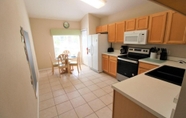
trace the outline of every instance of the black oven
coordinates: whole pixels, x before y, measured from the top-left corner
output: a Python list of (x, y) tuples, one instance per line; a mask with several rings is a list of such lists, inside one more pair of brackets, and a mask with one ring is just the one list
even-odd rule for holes
[(134, 76), (137, 75), (138, 69), (138, 61), (125, 60), (121, 58), (118, 58), (117, 61), (117, 79), (118, 81), (122, 81), (123, 80)]
[(134, 76), (137, 75), (138, 71), (138, 60), (144, 58), (149, 57), (149, 49), (133, 48), (129, 48), (128, 50), (128, 54), (126, 55), (122, 55), (118, 56), (117, 63), (117, 80), (120, 81), (121, 81)]

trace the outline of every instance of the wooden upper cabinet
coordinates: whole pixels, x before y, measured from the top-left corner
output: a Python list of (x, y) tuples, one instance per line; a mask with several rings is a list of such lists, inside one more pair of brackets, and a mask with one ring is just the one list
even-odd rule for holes
[(108, 26), (106, 25), (102, 25), (104, 26), (100, 26), (96, 27), (96, 33), (101, 33), (108, 32)]
[(102, 32), (108, 32), (108, 26), (107, 25), (103, 25), (102, 28)]
[(101, 26), (97, 26), (99, 27), (96, 27), (96, 33), (100, 33), (102, 31), (102, 27)]
[(129, 31), (137, 29), (136, 28), (136, 19), (129, 19), (131, 20), (126, 20), (126, 31)]
[(160, 12), (162, 13), (158, 13), (150, 15), (149, 28), (149, 29), (148, 43), (151, 43), (160, 44), (164, 42), (164, 36), (166, 24), (167, 14), (167, 12)]
[(114, 23), (110, 24), (108, 26), (108, 42), (115, 42), (116, 36), (116, 24)]
[(183, 15), (177, 12), (171, 11), (169, 11), (168, 14), (167, 28), (166, 33), (166, 43), (169, 44), (185, 44), (186, 42), (186, 16)]
[(121, 21), (123, 22), (117, 22), (116, 25), (116, 42), (120, 42), (123, 43), (124, 37), (125, 25), (125, 21)]
[(147, 16), (143, 16), (145, 17), (140, 17), (136, 19), (136, 28), (137, 30), (148, 29), (148, 25), (149, 17)]

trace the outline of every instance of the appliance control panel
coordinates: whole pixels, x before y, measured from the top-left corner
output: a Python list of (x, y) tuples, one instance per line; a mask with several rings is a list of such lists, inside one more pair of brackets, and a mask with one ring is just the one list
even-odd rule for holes
[(145, 54), (149, 54), (150, 50), (150, 49), (136, 48), (130, 48), (129, 47), (128, 52), (138, 53)]

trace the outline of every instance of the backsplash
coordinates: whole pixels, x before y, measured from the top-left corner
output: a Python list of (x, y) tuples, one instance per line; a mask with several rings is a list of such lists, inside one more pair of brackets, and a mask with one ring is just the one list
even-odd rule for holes
[[(165, 45), (161, 44), (157, 45), (159, 44), (148, 44), (146, 45), (127, 45), (130, 47), (136, 47), (149, 48), (153, 47), (162, 48), (166, 48), (168, 51), (168, 56), (172, 56), (177, 57), (186, 58), (186, 45), (171, 45), (165, 44), (167, 45), (163, 44)], [(114, 50), (120, 50), (122, 44), (123, 45), (122, 43), (113, 43), (113, 46)]]

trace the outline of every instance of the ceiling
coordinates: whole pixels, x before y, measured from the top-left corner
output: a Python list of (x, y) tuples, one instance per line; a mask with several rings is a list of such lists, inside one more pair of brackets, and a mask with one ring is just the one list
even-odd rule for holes
[(41, 18), (52, 19), (61, 20), (76, 21), (80, 21), (86, 14), (90, 13), (100, 18), (110, 15), (126, 10), (144, 3), (145, 2), (147, 2), (147, 0), (106, 0), (106, 5), (103, 7), (99, 9), (97, 9), (85, 3), (80, 0), (24, 0), (25, 2), (26, 8), (28, 12), (29, 17), (36, 18)]

